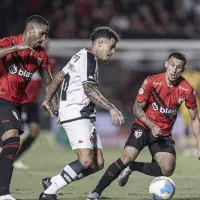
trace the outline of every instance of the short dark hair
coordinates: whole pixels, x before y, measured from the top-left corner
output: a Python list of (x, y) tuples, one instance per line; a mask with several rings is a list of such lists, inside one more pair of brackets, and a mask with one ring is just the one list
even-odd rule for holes
[(184, 61), (186, 65), (187, 59), (186, 61), (186, 56), (182, 53), (178, 52), (174, 52), (172, 53), (168, 56), (168, 60), (172, 57), (176, 58), (176, 59)]
[(113, 30), (109, 27), (99, 27), (95, 29), (91, 35), (92, 42), (93, 41), (94, 41), (99, 38), (103, 37), (104, 38), (110, 39), (113, 38), (118, 42), (119, 40), (119, 35)]
[(49, 24), (47, 20), (43, 17), (39, 15), (34, 15), (30, 16), (27, 20), (26, 19), (25, 26), (30, 23), (34, 23), (44, 25), (49, 26)]

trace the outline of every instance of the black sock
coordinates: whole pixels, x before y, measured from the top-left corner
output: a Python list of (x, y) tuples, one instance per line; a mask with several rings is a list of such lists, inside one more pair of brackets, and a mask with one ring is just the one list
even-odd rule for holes
[(29, 149), (33, 142), (35, 141), (36, 137), (29, 136), (22, 142), (21, 147), (18, 152), (16, 157), (15, 160), (19, 159), (20, 156), (28, 149)]
[(3, 147), (2, 151), (0, 155), (0, 196), (2, 195), (6, 195), (10, 193), (9, 190), (9, 188), (13, 171), (13, 163), (15, 159), (15, 157), (20, 145), (20, 138), (18, 137), (13, 137), (9, 138), (4, 141), (3, 142)]
[(79, 160), (77, 160), (67, 165), (62, 172), (61, 175), (63, 178), (67, 183), (68, 184), (72, 182), (73, 181), (77, 180), (79, 174), (83, 172), (84, 170), (85, 172), (85, 169), (83, 165), (81, 164)]
[(101, 194), (105, 188), (109, 186), (113, 180), (115, 180), (124, 168), (126, 167), (121, 160), (122, 159), (119, 159), (113, 163), (109, 166), (104, 174), (96, 187), (93, 191), (94, 192), (98, 193), (100, 196)]
[(152, 176), (161, 176), (163, 175), (160, 167), (157, 162), (147, 163), (133, 161), (129, 166), (132, 171), (138, 171), (144, 174)]
[(83, 172), (81, 173), (77, 176), (77, 180), (83, 179), (83, 178), (88, 176), (96, 172), (97, 171), (94, 171), (90, 166), (89, 168), (84, 170), (85, 171), (81, 171)]

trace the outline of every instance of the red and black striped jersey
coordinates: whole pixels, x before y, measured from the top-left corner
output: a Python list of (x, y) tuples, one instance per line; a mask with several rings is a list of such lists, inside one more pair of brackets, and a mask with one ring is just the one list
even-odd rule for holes
[[(34, 49), (35, 51), (33, 52), (29, 49), (17, 51), (7, 55), (0, 60), (0, 97), (8, 100), (18, 105), (21, 105), (27, 103), (27, 95), (25, 90), (33, 74), (37, 69), (48, 70), (48, 57), (46, 52), (43, 47), (39, 47)], [(9, 47), (18, 44), (22, 43), (22, 34), (17, 36), (13, 36), (4, 38), (0, 40), (0, 48)]]
[[(165, 136), (171, 135), (171, 131), (176, 120), (178, 110), (182, 102), (184, 101), (187, 108), (189, 109), (193, 109), (197, 108), (195, 92), (192, 86), (181, 76), (179, 80), (175, 86), (171, 87), (167, 87), (166, 77), (166, 73), (161, 73), (156, 75), (150, 76), (145, 79), (136, 97), (137, 102), (142, 102), (147, 101), (147, 106), (145, 109), (145, 113), (149, 119), (159, 127), (160, 127), (162, 131), (162, 135)], [(145, 127), (145, 125), (140, 121), (137, 118), (135, 122)]]

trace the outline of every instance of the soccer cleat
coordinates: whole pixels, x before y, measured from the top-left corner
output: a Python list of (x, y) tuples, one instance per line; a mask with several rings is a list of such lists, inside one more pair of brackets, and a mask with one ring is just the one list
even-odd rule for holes
[(0, 195), (0, 200), (16, 200), (9, 194), (1, 196)]
[[(39, 200), (57, 200), (57, 198), (56, 194), (46, 194), (43, 192), (42, 192), (39, 197)], [(52, 183), (51, 182), (51, 178), (46, 177), (42, 179), (41, 184), (42, 185), (44, 190), (46, 190)]]
[(39, 197), (39, 200), (57, 200), (57, 198), (55, 194), (44, 194), (44, 192), (42, 192)]
[(132, 170), (131, 172), (128, 166), (127, 168), (126, 168), (122, 171), (118, 177), (118, 182), (119, 186), (123, 187), (124, 186), (125, 186), (128, 181), (130, 174), (131, 176)]
[(45, 191), (52, 183), (51, 184), (51, 179), (52, 178), (46, 177), (42, 179), (41, 184), (43, 187)]
[(94, 192), (90, 194), (89, 193), (87, 200), (99, 200), (100, 199), (100, 195), (98, 193)]
[(18, 160), (13, 163), (14, 168), (18, 169), (27, 170), (30, 168), (29, 166), (24, 164), (22, 161)]

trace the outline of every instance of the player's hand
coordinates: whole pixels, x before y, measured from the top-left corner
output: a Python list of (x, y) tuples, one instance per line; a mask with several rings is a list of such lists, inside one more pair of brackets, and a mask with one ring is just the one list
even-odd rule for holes
[(41, 106), (42, 109), (43, 107), (46, 113), (46, 114), (50, 114), (53, 118), (54, 114), (54, 111), (50, 102), (46, 101), (44, 101)]
[(162, 135), (161, 129), (157, 126), (157, 125), (153, 124), (152, 123), (151, 130), (152, 135), (156, 138)]
[(200, 147), (197, 152), (197, 157), (200, 161)]
[(110, 109), (110, 114), (112, 118), (112, 123), (115, 125), (119, 125), (117, 124), (122, 125), (124, 122), (124, 118), (122, 114), (118, 109), (114, 107), (115, 108)]
[(21, 50), (30, 49), (33, 53), (35, 50), (27, 44), (23, 43), (18, 45), (17, 44), (18, 50)]

